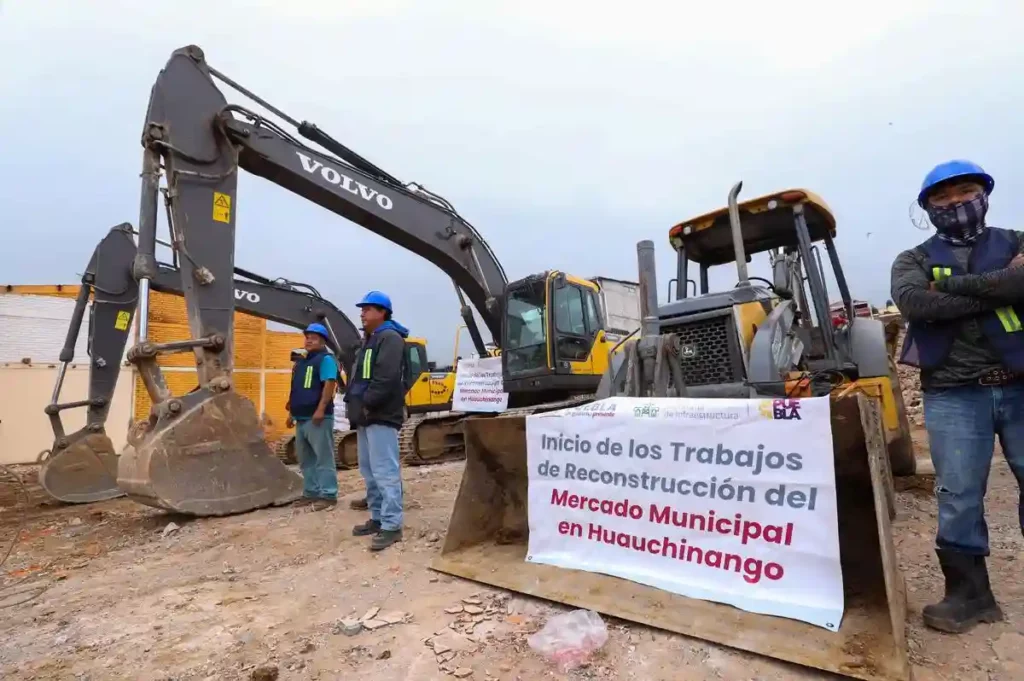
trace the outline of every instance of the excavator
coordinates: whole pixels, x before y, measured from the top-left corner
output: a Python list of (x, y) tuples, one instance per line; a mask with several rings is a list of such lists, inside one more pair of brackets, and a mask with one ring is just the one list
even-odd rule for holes
[[(853, 303), (835, 244), (836, 220), (823, 199), (805, 189), (786, 190), (739, 203), (740, 182), (729, 193), (727, 206), (673, 226), (668, 239), (677, 255), (677, 299), (658, 305), (653, 241), (637, 244), (642, 326), (638, 337), (624, 339), (622, 351), (613, 356), (595, 397), (694, 398), (710, 401), (723, 398), (759, 400), (762, 412), (777, 400), (830, 396), (832, 444), (820, 450), (835, 459), (840, 555), (846, 604), (838, 631), (682, 596), (611, 576), (526, 562), (529, 538), (526, 418), (503, 414), (487, 422), (472, 420), (465, 422), (466, 465), (442, 549), (430, 567), (438, 571), (866, 681), (910, 681), (906, 628), (905, 586), (894, 549), (891, 522), (896, 514), (892, 474), (913, 475), (914, 457), (900, 386), (880, 320), (852, 315)], [(823, 244), (848, 313), (845, 325), (834, 326), (830, 317), (824, 265), (816, 245)], [(734, 262), (739, 282), (730, 290), (710, 291), (708, 268)], [(748, 275), (750, 255), (768, 253), (772, 279)], [(685, 295), (690, 265), (699, 265), (700, 295)]]
[[(111, 228), (95, 249), (85, 271), (62, 352), (54, 393), (45, 410), (54, 433), (54, 445), (42, 456), (39, 477), (42, 488), (55, 499), (69, 503), (86, 503), (123, 496), (124, 492), (116, 484), (118, 455), (104, 429), (139, 295), (138, 285), (130, 273), (137, 252), (132, 225), (124, 223)], [(358, 330), (348, 317), (310, 285), (280, 279), (271, 280), (241, 268), (234, 268), (234, 296), (239, 309), (254, 316), (301, 329), (313, 321), (320, 321), (329, 331), (328, 345), (347, 372), (361, 337)], [(453, 374), (434, 377), (429, 373), (425, 339), (408, 338), (406, 350), (414, 385), (406, 397), (410, 408), (425, 412), (449, 408)], [(61, 404), (60, 395), (68, 366), (73, 361), (75, 346), (90, 297), (89, 342), (90, 370), (89, 399)], [(157, 276), (151, 280), (150, 291), (181, 295), (180, 273), (174, 265), (158, 263)], [(339, 468), (356, 466), (354, 447), (346, 448), (343, 443), (354, 438), (354, 431), (340, 431), (334, 436)], [(86, 426), (68, 435), (61, 419), (62, 411), (87, 407)], [(274, 445), (279, 457), (293, 459), (292, 434)], [(351, 449), (350, 460), (342, 460), (342, 453)], [(430, 394), (430, 382), (441, 385)]]
[[(143, 339), (127, 353), (143, 377), (154, 406), (149, 426), (137, 444), (119, 458), (118, 483), (131, 498), (145, 504), (192, 515), (223, 515), (272, 505), (291, 493), (292, 481), (267, 461), (278, 461), (258, 434), (258, 423), (251, 405), (232, 390), (230, 349), (234, 304), (231, 282), (238, 199), (238, 169), (269, 180), (431, 261), (452, 279), (467, 329), (480, 356), (500, 354), (510, 407), (530, 411), (556, 408), (590, 400), (606, 368), (612, 344), (606, 336), (594, 282), (553, 269), (509, 283), (503, 267), (477, 230), (444, 198), (416, 184), (404, 184), (310, 123), (297, 121), (209, 65), (201, 48), (191, 45), (174, 51), (153, 85), (143, 128), (142, 197), (139, 224), (139, 248), (132, 271), (143, 293), (158, 274), (155, 256), (158, 203), (163, 175), (172, 246), (178, 258), (192, 338), (158, 345)], [(462, 448), (462, 413), (424, 417), (404, 445), (436, 460)], [(194, 351), (200, 389), (179, 399), (166, 394), (156, 358), (163, 353)], [(214, 79), (243, 94), (295, 130), (291, 132), (270, 118), (227, 101)], [(498, 350), (489, 350), (466, 298), (480, 316)], [(324, 152), (300, 142), (296, 134), (318, 145)]]

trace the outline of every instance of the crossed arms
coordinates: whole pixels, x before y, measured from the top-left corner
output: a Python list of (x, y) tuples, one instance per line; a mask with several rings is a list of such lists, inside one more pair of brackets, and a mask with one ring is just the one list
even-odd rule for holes
[(947, 321), (972, 316), (1007, 305), (1024, 302), (1024, 233), (1017, 233), (1020, 237), (1021, 251), (1006, 268), (983, 274), (971, 274), (948, 277), (940, 282), (932, 282), (925, 267), (925, 257), (914, 248), (900, 254), (893, 263), (891, 274), (891, 292), (895, 303), (905, 318), (915, 321)]

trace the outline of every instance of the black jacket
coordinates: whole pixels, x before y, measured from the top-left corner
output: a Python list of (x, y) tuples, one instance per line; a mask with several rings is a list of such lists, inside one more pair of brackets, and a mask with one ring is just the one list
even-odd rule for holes
[(347, 417), (353, 427), (358, 427), (377, 424), (400, 428), (404, 420), (405, 403), (405, 387), (403, 379), (405, 372), (405, 336), (408, 332), (399, 324), (386, 322), (365, 341), (356, 354), (344, 399), (346, 406)]

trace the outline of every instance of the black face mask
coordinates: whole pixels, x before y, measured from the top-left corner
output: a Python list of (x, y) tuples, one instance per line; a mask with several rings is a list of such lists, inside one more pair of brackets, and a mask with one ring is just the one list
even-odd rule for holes
[(983, 193), (971, 200), (942, 207), (928, 206), (927, 211), (930, 220), (937, 230), (939, 238), (954, 244), (963, 245), (973, 243), (985, 228), (985, 217), (988, 207), (988, 196)]

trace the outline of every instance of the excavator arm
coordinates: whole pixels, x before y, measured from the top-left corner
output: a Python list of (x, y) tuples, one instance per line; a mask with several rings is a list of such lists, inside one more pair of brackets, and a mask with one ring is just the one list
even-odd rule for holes
[[(237, 170), (241, 168), (285, 188), (429, 260), (452, 278), (463, 306), (462, 312), (478, 352), (487, 354), (486, 345), (462, 296), (463, 290), (480, 315), (495, 341), (500, 343), (502, 318), (501, 298), (508, 280), (500, 263), (480, 234), (445, 200), (420, 187), (403, 184), (336, 141), (314, 125), (293, 120), (207, 65), (201, 48), (192, 45), (175, 51), (153, 85), (143, 133), (143, 197), (140, 221), (140, 249), (135, 268), (136, 279), (154, 279), (158, 177), (161, 161), (166, 178), (173, 240), (181, 258), (183, 284), (194, 338), (211, 340), (230, 335), (230, 288), (224, 285), (231, 272), (237, 202)], [(335, 157), (308, 147), (273, 122), (240, 106), (229, 104), (215, 82), (215, 77), (259, 102), (296, 127), (299, 134), (340, 156)], [(218, 378), (230, 369), (223, 355), (223, 344), (210, 342), (196, 348), (207, 381)]]
[[(57, 381), (50, 404), (45, 408), (54, 434), (54, 443), (40, 471), (40, 483), (54, 498), (71, 503), (91, 502), (123, 495), (116, 484), (117, 458), (112, 443), (104, 430), (139, 296), (139, 288), (130, 271), (137, 252), (131, 225), (125, 223), (112, 228), (96, 247), (84, 274), (64, 346), (61, 352)], [(272, 280), (236, 267), (233, 294), (237, 308), (254, 316), (302, 329), (314, 320), (323, 323), (330, 333), (328, 345), (348, 374), (360, 339), (359, 330), (347, 316), (311, 286), (283, 280)], [(93, 303), (89, 309), (88, 350), (90, 367), (88, 400), (60, 403), (59, 399), (67, 368), (74, 359), (74, 351), (90, 296)], [(182, 294), (180, 271), (171, 265), (157, 262), (156, 275), (151, 281), (151, 290), (178, 295)], [(66, 433), (61, 417), (63, 411), (82, 407), (87, 409), (86, 426), (70, 435)]]

